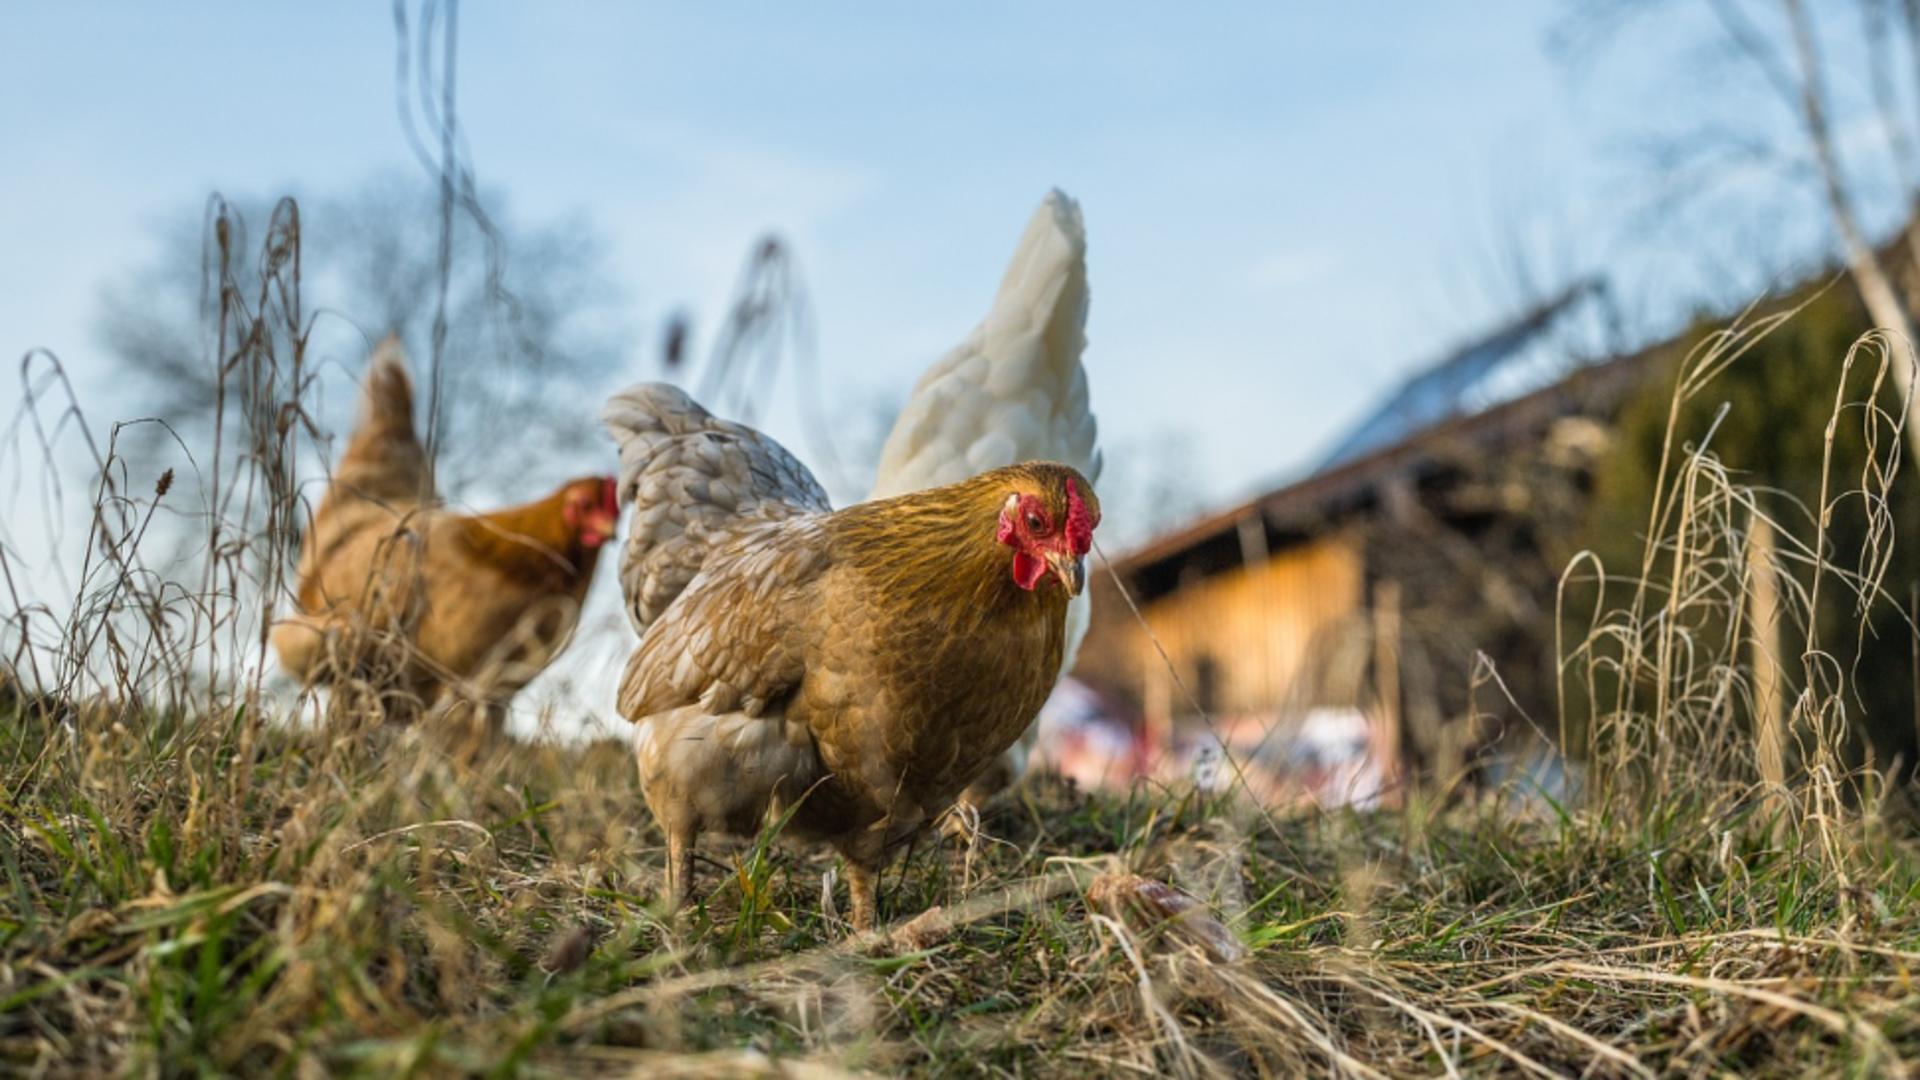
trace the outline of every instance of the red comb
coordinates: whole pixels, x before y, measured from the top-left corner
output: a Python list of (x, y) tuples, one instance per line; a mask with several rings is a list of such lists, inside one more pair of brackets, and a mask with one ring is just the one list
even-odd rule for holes
[(616, 481), (610, 477), (602, 477), (601, 484), (602, 508), (616, 517), (618, 516), (618, 487)]
[(1068, 508), (1065, 525), (1065, 536), (1076, 555), (1084, 555), (1090, 550), (1093, 530), (1097, 522), (1080, 495), (1076, 482), (1070, 478), (1067, 482)]

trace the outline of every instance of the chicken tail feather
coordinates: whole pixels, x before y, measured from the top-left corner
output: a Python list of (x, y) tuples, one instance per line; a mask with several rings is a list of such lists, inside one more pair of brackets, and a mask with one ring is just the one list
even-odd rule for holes
[(1097, 425), (1089, 404), (1087, 378), (1081, 362), (1090, 297), (1086, 267), (1086, 235), (1079, 205), (1064, 193), (1054, 189), (1033, 213), (1009, 262), (990, 311), (969, 337), (923, 375), (885, 442), (872, 497), (884, 497), (956, 482), (988, 470), (1025, 461), (1050, 460), (1074, 466), (1091, 480), (1098, 480)]
[(711, 540), (732, 525), (782, 520), (797, 514), (824, 512), (831, 507), (813, 475), (774, 439), (743, 425), (717, 418), (675, 386), (643, 382), (611, 396), (602, 412), (602, 421), (619, 448), (618, 492), (621, 503), (630, 509), (628, 537), (620, 572), (631, 623), (642, 634), (699, 570)]
[(422, 501), (432, 496), (425, 452), (416, 435), (413, 416), (413, 385), (402, 344), (397, 336), (389, 335), (375, 347), (363, 376), (359, 418), (334, 477), (335, 484), (365, 497), (389, 502)]

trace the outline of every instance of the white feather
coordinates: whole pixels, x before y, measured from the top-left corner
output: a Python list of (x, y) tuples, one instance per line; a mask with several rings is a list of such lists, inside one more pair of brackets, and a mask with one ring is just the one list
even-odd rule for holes
[(1087, 403), (1086, 376), (1081, 364), (1089, 299), (1085, 262), (1085, 235), (1079, 205), (1057, 189), (1049, 194), (1031, 218), (1017, 246), (989, 313), (966, 339), (922, 375), (884, 445), (872, 498), (884, 497), (960, 481), (985, 470), (1029, 460), (1052, 460), (1072, 465), (1097, 483), (1100, 461), (1094, 447), (1096, 427)]

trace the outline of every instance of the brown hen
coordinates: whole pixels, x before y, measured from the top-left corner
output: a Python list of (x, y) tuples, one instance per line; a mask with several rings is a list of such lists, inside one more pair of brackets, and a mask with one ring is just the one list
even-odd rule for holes
[(275, 625), (271, 638), (284, 667), (307, 684), (355, 683), (375, 690), (384, 716), (404, 719), (435, 703), (470, 706), (496, 729), (508, 700), (556, 656), (571, 636), (602, 546), (614, 535), (618, 512), (611, 477), (575, 479), (535, 502), (483, 515), (446, 510), (433, 495), (425, 453), (414, 432), (412, 384), (398, 340), (389, 338), (374, 350), (363, 384), (360, 419), (303, 540), (295, 612)]
[(669, 901), (678, 907), (691, 884), (694, 840), (703, 832), (752, 833), (772, 815), (792, 810), (789, 832), (831, 842), (846, 860), (855, 928), (874, 925), (878, 869), (893, 850), (942, 811), (1016, 739), (1054, 685), (1064, 647), (1066, 602), (1085, 585), (1084, 559), (1100, 512), (1085, 477), (1063, 464), (1031, 463), (995, 470), (959, 483), (833, 511), (813, 477), (775, 441), (745, 426), (718, 420), (670, 385), (645, 384), (613, 397), (602, 416), (621, 448), (620, 497), (631, 506), (631, 533), (619, 573), (630, 617), (642, 637), (621, 682), (618, 710), (637, 725), (635, 747), (645, 799), (669, 837)]

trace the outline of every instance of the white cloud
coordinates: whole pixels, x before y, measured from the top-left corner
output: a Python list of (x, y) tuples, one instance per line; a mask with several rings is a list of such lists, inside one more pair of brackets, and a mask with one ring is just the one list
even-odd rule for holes
[(1296, 287), (1327, 274), (1335, 264), (1334, 259), (1324, 251), (1308, 249), (1304, 250), (1272, 252), (1258, 257), (1243, 271), (1242, 280), (1245, 287), (1256, 292), (1273, 292)]

